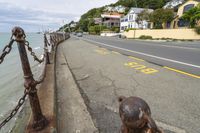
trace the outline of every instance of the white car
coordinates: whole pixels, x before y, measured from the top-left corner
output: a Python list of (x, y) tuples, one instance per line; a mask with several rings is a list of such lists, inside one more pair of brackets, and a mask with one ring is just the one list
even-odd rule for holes
[(75, 35), (77, 35), (77, 37), (82, 37), (83, 35), (83, 33), (79, 32)]

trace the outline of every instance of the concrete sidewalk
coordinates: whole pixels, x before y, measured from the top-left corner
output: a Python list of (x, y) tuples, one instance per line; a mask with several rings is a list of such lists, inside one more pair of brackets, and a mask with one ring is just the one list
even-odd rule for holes
[[(146, 100), (151, 107), (153, 118), (155, 118), (158, 125), (164, 129), (166, 133), (183, 133), (187, 132), (192, 133), (196, 133), (200, 131), (199, 122), (200, 124), (200, 115), (197, 114), (200, 110), (200, 88), (199, 79), (197, 79), (176, 73), (168, 70), (160, 66), (146, 62), (144, 60), (133, 57), (126, 56), (114, 51), (110, 51), (87, 42), (75, 38), (71, 38), (59, 46), (59, 54), (63, 53), (66, 59), (60, 62), (60, 67), (57, 65), (57, 73), (61, 76), (60, 82), (56, 85), (63, 84), (62, 86), (70, 85), (66, 81), (70, 79), (62, 72), (65, 72), (64, 68), (67, 67), (66, 60), (73, 74), (78, 85), (83, 98), (92, 117), (93, 122), (100, 132), (105, 133), (118, 133), (121, 123), (118, 113), (118, 104), (117, 99), (119, 95), (130, 96), (138, 96)], [(59, 101), (62, 103), (71, 106), (67, 101), (74, 97), (68, 97), (66, 101)], [(64, 98), (66, 93), (71, 94), (68, 89), (60, 93)], [(70, 112), (67, 108), (66, 111)], [(60, 61), (60, 58), (56, 59)]]
[(62, 43), (58, 46), (56, 61), (56, 82), (57, 102), (57, 129), (58, 133), (97, 133), (98, 131), (94, 125), (90, 115), (89, 114), (80, 93), (78, 88), (68, 67), (66, 60), (63, 55), (62, 51), (62, 47), (60, 45), (65, 45), (65, 43)]

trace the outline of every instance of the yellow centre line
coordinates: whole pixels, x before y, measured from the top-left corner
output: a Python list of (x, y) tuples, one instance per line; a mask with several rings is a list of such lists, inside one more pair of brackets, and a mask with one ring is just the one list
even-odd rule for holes
[(129, 58), (134, 59), (140, 61), (145, 61), (145, 60), (131, 56), (128, 56)]
[(179, 70), (165, 66), (164, 67), (164, 68), (169, 70), (174, 71), (178, 73), (180, 73), (194, 78), (200, 79), (200, 76), (192, 74)]

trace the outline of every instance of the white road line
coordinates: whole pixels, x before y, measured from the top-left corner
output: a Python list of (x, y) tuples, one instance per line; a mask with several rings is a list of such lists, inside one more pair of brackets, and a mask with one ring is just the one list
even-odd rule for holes
[[(147, 43), (148, 41), (136, 40), (135, 41), (141, 42), (145, 43), (142, 45), (155, 46), (163, 47), (162, 46), (164, 47), (175, 48), (190, 50), (200, 50), (199, 48), (193, 48), (182, 46), (168, 45), (158, 44), (144, 44)], [(123, 40), (118, 38), (114, 38), (117, 39), (122, 42), (125, 40)], [(113, 39), (109, 38), (107, 39), (111, 40)], [(100, 38), (102, 37), (97, 37)], [(95, 37), (96, 37), (96, 36), (95, 35)], [(150, 42), (151, 41), (149, 41), (149, 42)]]
[(123, 50), (125, 51), (134, 53), (150, 57), (158, 59), (167, 61), (179, 64), (188, 66), (198, 68), (200, 68), (200, 66), (196, 65), (183, 62), (170, 59), (162, 57), (160, 57), (153, 55), (148, 54), (140, 52), (127, 49), (114, 46), (99, 42), (84, 38), (80, 38), (83, 40), (88, 41), (94, 43), (95, 43), (109, 47), (118, 49)]
[(163, 127), (161, 128), (166, 129), (173, 132), (178, 133), (186, 133), (186, 131), (182, 129), (172, 126), (169, 125), (162, 122), (156, 121), (155, 121), (158, 126), (159, 127)]
[[(200, 49), (196, 48), (192, 48), (186, 47), (177, 46), (163, 45), (157, 45), (153, 44), (154, 46), (160, 46), (172, 48), (176, 48), (183, 49), (196, 50), (200, 50)], [(152, 44), (151, 44), (151, 45), (152, 45)]]

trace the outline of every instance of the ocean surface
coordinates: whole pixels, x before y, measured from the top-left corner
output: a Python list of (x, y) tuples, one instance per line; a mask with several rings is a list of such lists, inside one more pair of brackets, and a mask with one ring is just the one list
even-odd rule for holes
[[(17, 105), (18, 101), (23, 94), (24, 90), (23, 84), (24, 82), (22, 69), (19, 55), (17, 45), (18, 44), (14, 43), (13, 46), (12, 50), (9, 55), (6, 56), (3, 63), (1, 64), (0, 65), (0, 122), (2, 122), (6, 116), (8, 116), (11, 110)], [(28, 42), (29, 40), (30, 45), (33, 49), (33, 50), (39, 58), (43, 53), (43, 34), (27, 33), (27, 37), (26, 38)], [(33, 59), (30, 55), (31, 54), (27, 51), (28, 56), (29, 54), (29, 59), (32, 71), (34, 75), (34, 79), (35, 77), (36, 81), (41, 73), (42, 65), (44, 64), (39, 64), (35, 61)], [(10, 39), (11, 34), (7, 33), (0, 33), (0, 55), (5, 45), (7, 45)], [(13, 119), (3, 127), (0, 131), (0, 133), (9, 133), (12, 128), (15, 122), (16, 118), (16, 117)]]

